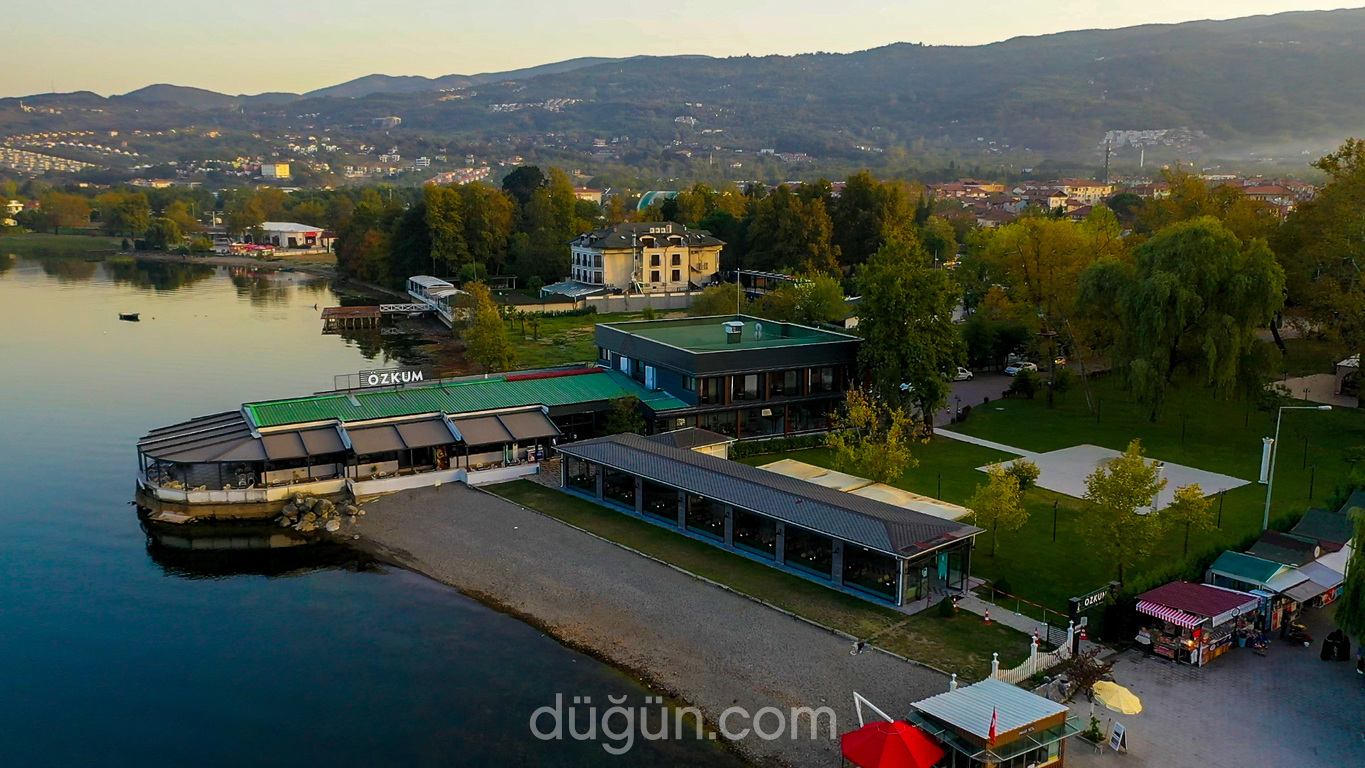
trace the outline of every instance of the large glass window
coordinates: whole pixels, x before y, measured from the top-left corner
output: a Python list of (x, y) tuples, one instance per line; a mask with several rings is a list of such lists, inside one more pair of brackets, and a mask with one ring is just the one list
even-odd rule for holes
[(567, 485), (571, 488), (595, 497), (597, 492), (597, 481), (598, 465), (573, 457), (566, 457), (566, 465)]
[(735, 509), (733, 517), (733, 543), (738, 547), (774, 559), (776, 551), (776, 523), (771, 519), (742, 510)]
[(802, 432), (828, 429), (828, 419), (829, 401), (810, 402), (794, 404), (788, 407), (789, 418), (791, 419), (791, 431), (796, 432)]
[(678, 492), (674, 489), (649, 481), (644, 481), (642, 485), (643, 496), (642, 500), (644, 513), (652, 517), (676, 526), (678, 515)]
[(893, 601), (897, 598), (897, 562), (895, 558), (860, 546), (845, 544), (843, 556), (843, 579), (844, 583), (881, 595)]
[(784, 408), (779, 406), (770, 408), (752, 408), (741, 412), (743, 417), (742, 428), (742, 435), (746, 438), (779, 435), (783, 434), (785, 425)]
[(801, 385), (802, 371), (791, 370), (768, 373), (769, 398), (801, 396), (803, 394)]
[(760, 376), (756, 374), (732, 376), (733, 387), (732, 392), (732, 401), (758, 400), (760, 396)]
[(731, 437), (737, 436), (736, 427), (736, 413), (732, 410), (698, 415), (698, 425), (702, 428)]
[(723, 394), (724, 380), (721, 376), (696, 379), (698, 405), (719, 404), (723, 403)]
[(618, 503), (634, 510), (636, 491), (636, 478), (632, 475), (612, 469), (606, 468), (603, 472), (603, 495), (604, 499)]
[(722, 505), (704, 497), (687, 494), (685, 517), (686, 528), (690, 531), (702, 534), (720, 540), (724, 540), (725, 513)]
[(834, 367), (822, 367), (811, 370), (811, 389), (812, 393), (829, 393), (837, 391), (838, 383), (838, 370)]
[(784, 563), (810, 573), (815, 576), (827, 579), (831, 578), (833, 543), (829, 537), (814, 533), (789, 524), (785, 529), (784, 546)]

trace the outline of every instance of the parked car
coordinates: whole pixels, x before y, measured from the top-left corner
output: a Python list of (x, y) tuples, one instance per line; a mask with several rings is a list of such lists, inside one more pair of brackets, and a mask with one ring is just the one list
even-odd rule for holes
[(1020, 372), (1025, 370), (1033, 372), (1039, 371), (1037, 365), (1031, 362), (1024, 361), (1012, 363), (1003, 370), (1005, 374), (1012, 377), (1017, 376)]
[(955, 382), (966, 381), (971, 381), (974, 377), (974, 373), (971, 371), (961, 366), (957, 366), (955, 374), (951, 375), (951, 380)]

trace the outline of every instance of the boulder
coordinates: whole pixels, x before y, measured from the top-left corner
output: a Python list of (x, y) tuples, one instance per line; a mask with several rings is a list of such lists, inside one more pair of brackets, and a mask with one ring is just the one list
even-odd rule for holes
[(318, 519), (318, 515), (311, 511), (309, 512), (305, 512), (300, 518), (300, 522), (315, 523)]
[(276, 518), (276, 522), (279, 527), (283, 528), (291, 526), (294, 522), (287, 516), (283, 514)]
[(295, 530), (306, 533), (314, 531), (316, 527), (314, 523), (309, 521), (302, 521), (293, 527)]
[(346, 517), (348, 524), (355, 525), (359, 519), (355, 515), (350, 515)]
[(296, 517), (299, 511), (297, 505), (292, 501), (291, 501), (285, 505), (282, 510), (282, 514), (288, 517)]
[(314, 497), (307, 497), (304, 502), (302, 509), (309, 512), (315, 511), (319, 500)]
[(325, 522), (324, 529), (329, 532), (335, 532), (339, 530), (341, 526), (340, 521), (335, 519), (332, 519)]
[(294, 494), (292, 501), (296, 508), (302, 508), (306, 498), (303, 494)]
[(336, 508), (335, 504), (329, 500), (325, 499), (319, 499), (313, 510), (320, 516), (325, 517), (334, 515)]

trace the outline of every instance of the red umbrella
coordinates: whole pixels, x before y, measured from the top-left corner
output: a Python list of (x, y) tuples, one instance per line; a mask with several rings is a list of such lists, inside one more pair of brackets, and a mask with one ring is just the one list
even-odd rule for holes
[(864, 726), (840, 737), (843, 757), (861, 768), (929, 768), (937, 763), (944, 755), (944, 751), (934, 739), (903, 721), (886, 722), (878, 721)]

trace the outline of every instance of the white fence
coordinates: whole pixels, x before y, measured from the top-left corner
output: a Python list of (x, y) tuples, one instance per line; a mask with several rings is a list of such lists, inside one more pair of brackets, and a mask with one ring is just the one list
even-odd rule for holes
[(1022, 663), (1014, 668), (1002, 670), (999, 663), (998, 653), (993, 654), (992, 667), (990, 677), (1011, 684), (1017, 684), (1057, 665), (1071, 656), (1071, 648), (1074, 641), (1074, 626), (1068, 628), (1067, 641), (1052, 652), (1039, 652), (1039, 638), (1035, 635), (1031, 641), (1029, 657)]

